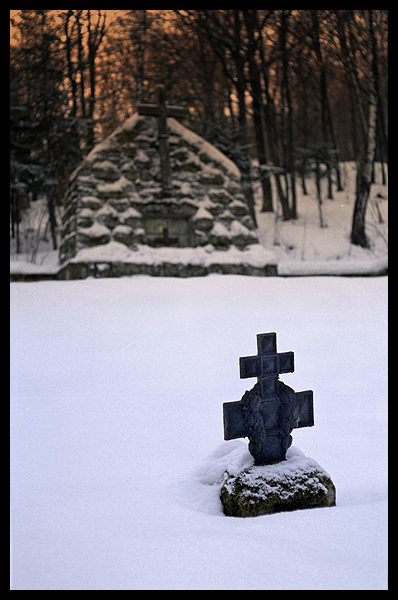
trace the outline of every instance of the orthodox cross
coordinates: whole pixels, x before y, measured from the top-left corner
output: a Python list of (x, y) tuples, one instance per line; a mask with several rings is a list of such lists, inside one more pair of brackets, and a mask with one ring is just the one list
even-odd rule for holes
[(284, 459), (287, 448), (292, 444), (292, 438), (290, 434), (293, 428), (310, 427), (314, 425), (313, 404), (313, 394), (312, 390), (296, 392), (279, 380), (279, 375), (283, 373), (289, 373), (294, 371), (294, 352), (277, 353), (276, 333), (257, 334), (257, 356), (240, 357), (240, 378), (257, 377), (257, 383), (252, 390), (246, 392), (240, 401), (223, 403), (224, 429), (224, 439), (228, 440), (248, 436), (250, 440), (249, 449), (255, 459), (255, 464), (269, 464)]
[(162, 183), (162, 191), (163, 197), (168, 196), (172, 193), (171, 176), (169, 154), (168, 136), (167, 129), (167, 117), (172, 117), (181, 118), (189, 114), (189, 109), (183, 107), (168, 105), (165, 102), (165, 87), (162, 85), (158, 85), (157, 90), (158, 100), (158, 104), (138, 104), (138, 114), (146, 116), (156, 116), (158, 121), (158, 133)]
[(155, 238), (154, 242), (158, 245), (167, 246), (178, 243), (178, 237), (169, 237), (168, 234), (168, 228), (163, 228), (163, 237)]

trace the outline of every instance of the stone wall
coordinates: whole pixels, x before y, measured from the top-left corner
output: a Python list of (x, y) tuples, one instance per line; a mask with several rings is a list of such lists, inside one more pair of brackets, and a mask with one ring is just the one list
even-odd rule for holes
[(72, 175), (65, 199), (60, 258), (61, 265), (76, 256), (81, 250), (118, 242), (134, 252), (140, 245), (161, 246), (165, 229), (172, 241), (168, 244), (177, 247), (212, 247), (216, 250), (228, 250), (231, 246), (242, 250), (258, 242), (254, 226), (245, 201), (240, 181), (240, 173), (236, 165), (209, 143), (173, 119), (168, 119), (170, 157), (173, 191), (170, 197), (162, 198), (161, 177), (156, 118), (142, 117), (135, 114), (105, 140), (94, 148)]

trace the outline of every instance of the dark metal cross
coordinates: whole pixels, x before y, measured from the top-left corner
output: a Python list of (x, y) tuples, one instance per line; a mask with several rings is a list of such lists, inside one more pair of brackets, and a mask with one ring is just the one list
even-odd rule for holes
[(277, 394), (277, 382), (279, 378), (279, 374), (294, 372), (294, 352), (277, 353), (276, 348), (276, 333), (257, 334), (257, 346), (258, 352), (256, 356), (242, 357), (239, 359), (240, 369), (240, 378), (244, 378), (257, 377), (258, 383), (260, 383), (261, 397), (266, 398)]
[(169, 237), (168, 234), (168, 228), (163, 228), (163, 237), (155, 238), (154, 242), (158, 245), (169, 246), (173, 244), (177, 244), (178, 242), (178, 237)]
[(290, 434), (293, 428), (309, 427), (314, 425), (313, 404), (313, 394), (312, 390), (296, 392), (279, 380), (279, 375), (283, 373), (289, 373), (294, 371), (294, 352), (277, 353), (276, 333), (257, 334), (257, 356), (240, 357), (240, 378), (257, 377), (257, 383), (252, 390), (246, 392), (240, 401), (223, 403), (224, 427), (224, 439), (228, 440), (247, 436), (251, 441), (249, 448), (255, 459), (256, 464), (267, 464), (284, 459), (286, 451), (292, 440)]
[(156, 116), (158, 120), (158, 130), (159, 148), (161, 165), (162, 187), (162, 193), (164, 197), (168, 196), (172, 193), (171, 176), (169, 154), (168, 136), (167, 129), (167, 117), (172, 117), (181, 118), (189, 114), (189, 109), (183, 107), (168, 105), (165, 102), (165, 87), (159, 84), (157, 88), (158, 100), (158, 104), (138, 104), (138, 114), (146, 116)]

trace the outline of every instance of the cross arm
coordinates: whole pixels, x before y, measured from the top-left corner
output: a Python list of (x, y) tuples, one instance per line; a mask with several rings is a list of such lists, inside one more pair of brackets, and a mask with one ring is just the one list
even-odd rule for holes
[(138, 112), (140, 115), (147, 116), (159, 116), (159, 105), (157, 104), (138, 104)]
[(240, 377), (241, 379), (246, 378), (257, 377), (260, 375), (261, 369), (260, 356), (250, 356), (246, 357), (239, 357)]
[(245, 425), (243, 412), (244, 408), (244, 403), (241, 401), (237, 401), (233, 402), (227, 402), (223, 404), (223, 413), (224, 435), (224, 440), (230, 440), (247, 436), (247, 430)]
[[(138, 104), (138, 114), (145, 116), (153, 116), (160, 117), (160, 111), (159, 104)], [(171, 117), (182, 118), (190, 113), (188, 108), (170, 105), (166, 105), (165, 108), (165, 117)]]
[(285, 352), (276, 354), (263, 356), (258, 356), (240, 357), (239, 361), (240, 369), (240, 378), (247, 378), (265, 376), (277, 376), (280, 374), (294, 372), (294, 352)]
[(296, 428), (309, 427), (314, 426), (314, 419), (313, 396), (313, 390), (305, 390), (307, 391), (296, 392), (296, 401), (298, 406), (299, 412), (299, 421)]
[(166, 116), (169, 117), (183, 118), (185, 116), (189, 115), (189, 110), (188, 108), (171, 105), (167, 105), (166, 108)]
[[(245, 411), (247, 407), (244, 402), (241, 400), (233, 402), (227, 402), (223, 404), (224, 440), (231, 440), (248, 436), (248, 430), (245, 421)], [(314, 426), (313, 393), (312, 389), (307, 391), (296, 392), (295, 394), (299, 415), (299, 421), (295, 428), (311, 427)]]

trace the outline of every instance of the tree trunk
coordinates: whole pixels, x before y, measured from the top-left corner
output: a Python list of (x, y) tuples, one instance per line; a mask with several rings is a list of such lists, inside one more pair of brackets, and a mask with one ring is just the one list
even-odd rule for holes
[(240, 129), (240, 141), (242, 156), (242, 166), (240, 166), (242, 175), (242, 185), (249, 211), (256, 228), (257, 222), (255, 211), (255, 204), (253, 191), (251, 183), (251, 174), (250, 157), (248, 148), (249, 142), (247, 123), (247, 116), (245, 96), (246, 90), (245, 59), (241, 52), (241, 24), (240, 15), (238, 10), (234, 10), (234, 26), (235, 50), (231, 53), (235, 63), (236, 73), (236, 79), (235, 83), (238, 97), (238, 117)]
[[(319, 85), (320, 89), (321, 109), (322, 130), (323, 136), (323, 140), (326, 145), (329, 141), (328, 128), (328, 94), (326, 68), (322, 53), (322, 47), (320, 39), (320, 27), (318, 11), (316, 10), (311, 10), (312, 22), (313, 26), (315, 51), (318, 62), (320, 77), (320, 81)], [(328, 183), (328, 198), (333, 199), (332, 179), (331, 174), (331, 168), (329, 163), (326, 164)]]
[(376, 140), (377, 110), (377, 96), (375, 86), (375, 40), (372, 19), (373, 10), (365, 10), (365, 15), (367, 23), (368, 37), (369, 77), (368, 108), (367, 143), (367, 149), (363, 164), (359, 166), (358, 173), (356, 199), (353, 216), (351, 236), (351, 243), (365, 248), (369, 248), (369, 242), (365, 232), (365, 220), (367, 204), (371, 187), (372, 167), (375, 158)]
[(288, 218), (297, 219), (297, 213), (296, 184), (294, 162), (294, 147), (293, 124), (293, 110), (290, 91), (289, 68), (289, 59), (287, 47), (288, 15), (288, 11), (282, 10), (281, 17), (280, 37), (282, 57), (282, 84), (283, 90), (282, 97), (284, 97), (287, 114), (287, 137), (284, 146), (285, 150), (286, 178), (286, 195), (288, 195), (289, 179), (292, 196), (292, 203), (288, 213)]
[(89, 78), (90, 96), (88, 100), (88, 115), (89, 119), (87, 124), (88, 128), (87, 139), (87, 150), (91, 150), (95, 144), (94, 119), (96, 99), (96, 56), (100, 45), (103, 39), (105, 31), (105, 15), (101, 15), (101, 10), (97, 11), (98, 13), (96, 22), (93, 26), (91, 11), (87, 9), (87, 21), (88, 37), (87, 41), (88, 51), (88, 60)]
[(50, 230), (51, 232), (53, 250), (57, 250), (57, 238), (56, 234), (57, 224), (55, 211), (55, 207), (54, 196), (51, 189), (49, 189), (47, 195), (47, 203), (49, 215)]
[(322, 200), (321, 181), (321, 174), (320, 163), (318, 159), (316, 159), (316, 162), (315, 175), (317, 192), (318, 206), (320, 223), (320, 227), (324, 229), (325, 225), (323, 218)]
[[(253, 118), (257, 150), (257, 157), (260, 166), (267, 164), (266, 152), (264, 139), (260, 106), (254, 101), (254, 95), (252, 95), (253, 101)], [(261, 178), (262, 191), (263, 193), (262, 212), (273, 212), (273, 203), (271, 183), (269, 177), (262, 175)]]
[(12, 233), (12, 238), (16, 238), (16, 253), (19, 254), (20, 252), (20, 238), (19, 231), (20, 213), (19, 192), (16, 190), (11, 190), (11, 211)]
[[(261, 31), (258, 22), (256, 11), (243, 11), (249, 43), (248, 61), (253, 113), (253, 120), (258, 162), (260, 166), (267, 164), (266, 148), (265, 144), (262, 115), (263, 115), (263, 102), (260, 75), (255, 59), (256, 45), (254, 34), (256, 29), (261, 36)], [(273, 212), (273, 207), (272, 188), (269, 176), (261, 176), (261, 182), (263, 195), (262, 212)], [(255, 14), (252, 15), (248, 14), (251, 12)]]
[(80, 101), (82, 117), (85, 119), (87, 115), (86, 112), (85, 84), (85, 65), (83, 44), (83, 40), (82, 25), (80, 19), (82, 15), (82, 10), (77, 11), (75, 16), (77, 27), (78, 36), (77, 40), (78, 52), (78, 66), (80, 78)]
[[(273, 108), (273, 100), (271, 96), (268, 83), (269, 79), (268, 74), (268, 69), (262, 46), (260, 44), (260, 55), (262, 67), (262, 72), (264, 85), (264, 89), (266, 101), (264, 105), (264, 115), (267, 134), (268, 146), (271, 161), (275, 167), (279, 165), (274, 139), (274, 130), (275, 116)], [(278, 195), (281, 205), (284, 219), (287, 220), (290, 218), (290, 214), (288, 202), (283, 190), (280, 175), (276, 173), (274, 176)]]
[(140, 27), (139, 31), (138, 48), (138, 56), (137, 58), (138, 62), (137, 71), (136, 86), (137, 84), (136, 103), (138, 104), (144, 101), (145, 73), (145, 56), (147, 28), (147, 12), (145, 9), (140, 11)]

